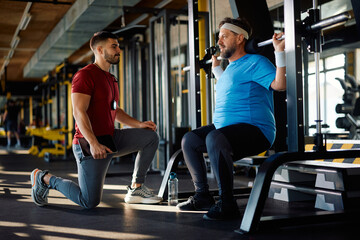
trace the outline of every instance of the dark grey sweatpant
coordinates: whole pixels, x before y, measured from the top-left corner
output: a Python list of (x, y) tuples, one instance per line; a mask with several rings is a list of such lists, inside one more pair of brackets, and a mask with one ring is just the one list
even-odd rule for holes
[[(74, 143), (73, 150), (77, 162), (78, 174), (78, 184), (69, 180), (54, 176), (50, 177), (50, 188), (58, 190), (69, 199), (81, 206), (85, 208), (94, 208), (101, 202), (102, 195), (105, 178), (112, 157), (104, 159), (95, 159), (83, 160), (84, 156), (79, 145)], [(138, 152), (135, 162), (133, 171), (132, 182), (140, 183), (144, 183), (147, 172), (153, 159), (159, 143), (159, 137), (157, 133), (151, 130), (145, 129), (115, 129), (114, 136), (114, 141), (118, 151), (117, 156), (123, 156), (134, 152)]]
[(209, 188), (207, 181), (206, 167), (204, 162), (203, 153), (207, 152), (210, 158), (211, 166), (217, 181), (219, 189), (219, 194), (226, 199), (233, 199), (233, 161), (248, 156), (258, 154), (270, 148), (270, 144), (259, 128), (249, 124), (242, 123), (216, 129), (214, 125), (204, 126), (187, 133), (182, 140), (182, 147), (184, 158), (193, 180), (196, 192), (207, 192)]

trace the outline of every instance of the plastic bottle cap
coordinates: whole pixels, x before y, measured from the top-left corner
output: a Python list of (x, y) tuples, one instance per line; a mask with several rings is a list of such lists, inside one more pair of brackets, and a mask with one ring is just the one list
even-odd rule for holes
[(170, 175), (170, 179), (175, 179), (176, 177), (176, 173), (175, 172), (171, 172)]

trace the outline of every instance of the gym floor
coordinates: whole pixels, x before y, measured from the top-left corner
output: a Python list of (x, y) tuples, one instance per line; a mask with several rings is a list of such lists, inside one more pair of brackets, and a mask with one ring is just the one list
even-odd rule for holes
[[(131, 174), (133, 165), (131, 159), (121, 159), (120, 163), (111, 164), (105, 183), (102, 201), (97, 208), (90, 210), (84, 210), (67, 199), (60, 193), (54, 190), (50, 190), (49, 199), (49, 205), (45, 207), (37, 207), (32, 201), (30, 194), (30, 173), (34, 168), (49, 169), (53, 174), (76, 181), (76, 165), (73, 160), (48, 162), (28, 154), (26, 150), (18, 150), (8, 151), (4, 148), (0, 148), (0, 238), (5, 240), (18, 239), (84, 239), (88, 240), (97, 239), (250, 239), (302, 239), (354, 239), (358, 234), (356, 226), (357, 219), (347, 219), (340, 221), (313, 224), (285, 226), (279, 225), (261, 228), (259, 232), (243, 235), (233, 232), (240, 227), (241, 219), (233, 221), (206, 221), (201, 218), (205, 212), (180, 212), (173, 206), (169, 206), (165, 203), (158, 205), (125, 204), (123, 200), (126, 193), (126, 186), (130, 184)], [(305, 203), (286, 203), (274, 200), (267, 199), (264, 215), (296, 215), (315, 212), (313, 204)], [(148, 175), (146, 183), (149, 188), (157, 192), (163, 179), (158, 173)], [(192, 191), (193, 187), (190, 178), (187, 174), (180, 174), (179, 179), (179, 185), (180, 191)], [(252, 179), (242, 175), (235, 175), (235, 187), (246, 187)], [(244, 212), (248, 198), (239, 198), (237, 202), (241, 212)], [(211, 178), (210, 183), (211, 188), (216, 188), (216, 182)]]

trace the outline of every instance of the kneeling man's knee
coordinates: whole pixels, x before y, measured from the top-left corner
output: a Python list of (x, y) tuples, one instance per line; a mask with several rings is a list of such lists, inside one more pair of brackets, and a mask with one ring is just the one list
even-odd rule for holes
[(92, 209), (96, 207), (100, 204), (100, 199), (91, 199), (86, 201), (85, 200), (82, 204), (82, 207), (86, 209)]

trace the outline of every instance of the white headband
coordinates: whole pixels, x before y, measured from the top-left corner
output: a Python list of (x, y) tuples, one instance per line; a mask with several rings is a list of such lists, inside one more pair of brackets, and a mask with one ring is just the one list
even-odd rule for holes
[(249, 37), (248, 32), (246, 31), (242, 28), (233, 24), (230, 23), (226, 23), (222, 25), (220, 29), (227, 29), (232, 31), (238, 34), (243, 34), (245, 39), (248, 39)]

